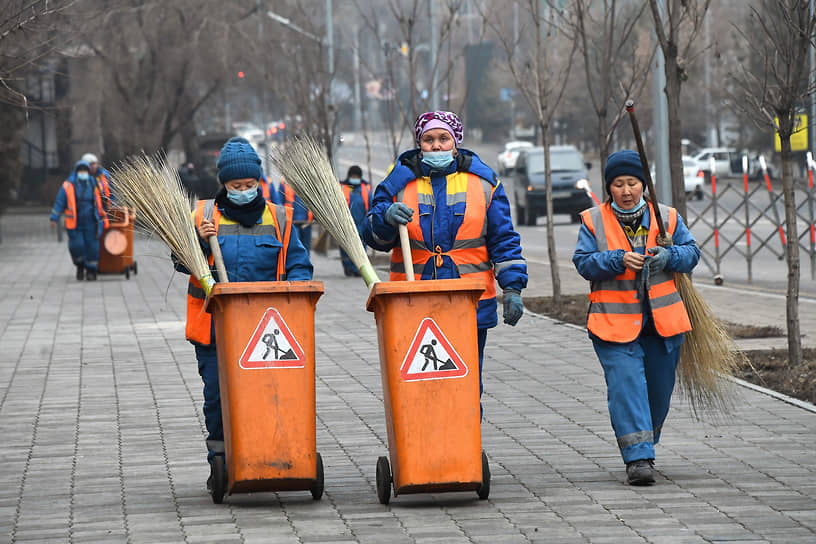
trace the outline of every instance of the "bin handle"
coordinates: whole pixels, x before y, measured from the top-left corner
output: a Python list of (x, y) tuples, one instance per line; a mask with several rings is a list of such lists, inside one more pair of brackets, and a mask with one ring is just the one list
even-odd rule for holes
[(407, 281), (415, 281), (412, 257), (410, 246), (410, 242), (408, 234), (407, 226), (403, 224), (399, 224), (398, 227), (400, 242), (405, 272)]
[(208, 240), (219, 277), (220, 282), (228, 283), (229, 281), (220, 248), (217, 236), (210, 236)]

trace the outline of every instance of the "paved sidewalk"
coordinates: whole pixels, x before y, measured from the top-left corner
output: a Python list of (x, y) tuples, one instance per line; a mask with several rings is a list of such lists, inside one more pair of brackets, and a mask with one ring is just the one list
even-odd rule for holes
[(644, 489), (623, 485), (624, 471), (608, 419), (602, 373), (584, 330), (527, 314), (514, 329), (503, 325), (490, 331), (486, 353), (483, 440), (493, 475), (489, 501), (478, 501), (474, 493), (399, 496), (387, 507), (378, 504), (374, 484), (376, 458), (387, 450), (374, 316), (363, 309), (367, 291), (361, 280), (345, 278), (337, 257), (315, 257), (316, 278), (324, 281), (326, 293), (317, 305), (317, 437), (326, 472), (326, 494), (315, 503), (307, 492), (234, 495), (215, 506), (207, 495), (201, 384), (191, 346), (183, 339), (185, 276), (173, 275), (165, 251), (159, 244), (136, 240), (139, 274), (130, 278), (103, 276), (96, 282), (75, 282), (65, 243), (35, 229), (13, 230), (6, 223), (0, 253), (0, 436), (4, 437), (0, 475), (0, 542), (119, 542), (142, 543), (257, 542), (578, 543), (816, 542), (816, 413), (752, 390), (740, 388), (737, 414), (720, 420), (694, 421), (685, 402), (676, 398), (658, 450), (658, 484)]

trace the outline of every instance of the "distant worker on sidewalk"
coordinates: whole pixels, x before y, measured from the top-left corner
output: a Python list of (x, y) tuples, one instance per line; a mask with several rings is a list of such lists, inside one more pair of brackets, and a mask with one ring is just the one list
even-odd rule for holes
[(89, 164), (91, 177), (95, 179), (100, 188), (103, 198), (103, 204), (106, 209), (111, 205), (113, 198), (110, 185), (111, 173), (100, 165), (97, 156), (92, 153), (85, 153), (81, 159)]
[[(261, 175), (261, 161), (251, 144), (245, 138), (235, 137), (226, 142), (217, 163), (217, 178), (223, 186), (213, 200), (200, 200), (193, 214), (202, 246), (215, 276), (218, 280), (208, 240), (212, 236), (217, 236), (229, 281), (236, 282), (267, 281), (311, 281), (313, 270), (308, 254), (293, 231), (292, 213), (290, 209), (270, 203), (263, 198), (258, 186)], [(203, 409), (207, 431), (208, 461), (225, 453), (215, 337), (211, 314), (204, 312), (205, 294), (197, 280), (191, 276), (188, 287), (186, 337), (194, 346), (200, 375), (204, 385), (204, 402)], [(176, 269), (189, 274), (185, 268), (176, 262)], [(210, 490), (212, 473), (206, 484)]]
[(89, 163), (83, 160), (77, 162), (71, 174), (63, 183), (59, 191), (50, 216), (51, 228), (56, 228), (60, 215), (65, 214), (65, 228), (67, 232), (69, 253), (76, 268), (76, 279), (92, 281), (97, 279), (99, 256), (99, 239), (104, 229), (108, 228), (108, 220), (103, 204), (101, 188), (91, 176)]
[(496, 174), (473, 152), (459, 147), (463, 137), (463, 126), (458, 116), (450, 111), (423, 112), (416, 120), (414, 130), (417, 147), (401, 154), (387, 177), (376, 187), (371, 209), (361, 230), (366, 243), (377, 250), (392, 251), (390, 280), (406, 280), (405, 267), (398, 237), (398, 224), (407, 225), (411, 245), (414, 273), (421, 280), (467, 277), (483, 280), (485, 289), (477, 308), (477, 331), (481, 393), (484, 348), (488, 329), (497, 326), (496, 280), (503, 290), (504, 322), (514, 327), (523, 314), (521, 291), (527, 284), (527, 267), (521, 251), (520, 236), (513, 228), (507, 196)]
[(651, 219), (654, 215), (652, 205), (644, 200), (644, 174), (638, 152), (624, 149), (609, 156), (604, 173), (607, 201), (583, 212), (573, 263), (581, 276), (590, 281), (589, 307), (587, 328), (605, 375), (610, 418), (626, 468), (628, 484), (649, 485), (655, 482), (653, 469), (656, 445), (669, 409), (684, 333), (692, 330), (686, 309), (675, 286), (672, 272), (690, 273), (697, 264), (700, 252), (694, 239), (675, 209), (660, 204), (660, 213), (667, 225), (666, 232), (672, 235), (673, 245), (664, 248), (657, 244), (658, 227)]
[(295, 229), (302, 244), (306, 251), (310, 253), (311, 247), (311, 239), (312, 223), (314, 219), (312, 213), (295, 193), (292, 187), (287, 184), (284, 179), (281, 178), (276, 202), (293, 209), (293, 213)]
[[(340, 182), (341, 186), (353, 219), (358, 228), (362, 225), (370, 208), (372, 194), (370, 188), (370, 183), (362, 178), (362, 170), (358, 165), (353, 165), (348, 170), (346, 179)], [(360, 272), (351, 259), (342, 248), (339, 249), (345, 276), (360, 276)]]

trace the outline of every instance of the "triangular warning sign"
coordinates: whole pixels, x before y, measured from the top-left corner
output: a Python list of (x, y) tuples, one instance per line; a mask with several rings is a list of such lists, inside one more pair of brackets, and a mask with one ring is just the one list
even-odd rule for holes
[(468, 374), (468, 368), (464, 361), (454, 349), (435, 321), (430, 318), (425, 318), (420, 324), (401, 367), (401, 377), (407, 381), (454, 378), (462, 377)]
[(245, 348), (239, 361), (239, 367), (246, 369), (282, 368), (300, 368), (305, 366), (305, 354), (278, 311), (273, 308), (267, 308)]

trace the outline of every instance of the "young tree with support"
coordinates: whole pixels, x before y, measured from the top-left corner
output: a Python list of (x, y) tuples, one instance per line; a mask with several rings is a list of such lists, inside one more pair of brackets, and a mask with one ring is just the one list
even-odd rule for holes
[(740, 30), (746, 48), (751, 54), (747, 56), (748, 60), (732, 74), (738, 90), (735, 102), (747, 113), (751, 114), (759, 126), (775, 130), (780, 138), (786, 237), (785, 253), (787, 266), (786, 314), (789, 364), (796, 367), (802, 363), (802, 348), (798, 304), (800, 277), (799, 237), (797, 229), (797, 206), (795, 200), (791, 136), (801, 128), (796, 125), (798, 110), (816, 90), (813, 85), (812, 70), (808, 58), (816, 36), (816, 13), (810, 13), (809, 0), (760, 0), (752, 8), (745, 30)]

